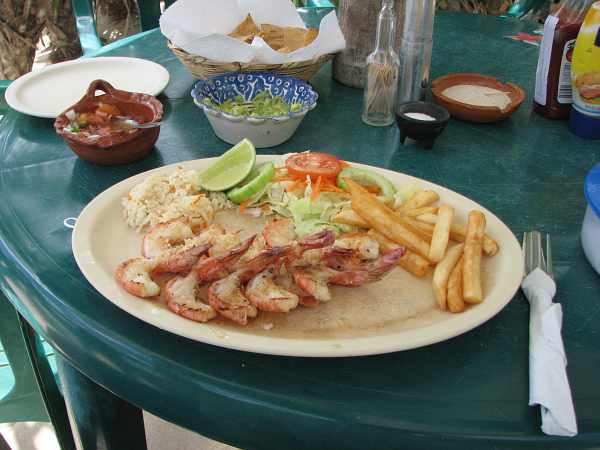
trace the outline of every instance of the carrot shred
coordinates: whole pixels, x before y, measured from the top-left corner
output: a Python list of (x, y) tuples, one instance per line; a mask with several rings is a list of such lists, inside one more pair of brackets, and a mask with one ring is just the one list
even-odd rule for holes
[(306, 185), (306, 181), (303, 179), (299, 179), (294, 182), (286, 187), (286, 192), (291, 192), (297, 189), (302, 186), (304, 186)]
[(276, 175), (275, 180), (276, 182), (287, 181), (297, 181), (298, 179), (299, 178), (294, 178), (289, 175), (280, 175), (282, 176)]
[(245, 213), (248, 206), (252, 199), (251, 198), (241, 203), (239, 207), (239, 212), (240, 214), (244, 214)]
[(367, 186), (363, 186), (368, 192), (378, 194), (380, 193), (380, 189), (378, 186), (374, 185), (365, 185)]
[(332, 192), (341, 193), (345, 193), (347, 192), (331, 183), (325, 183), (320, 187), (321, 192)]
[(347, 162), (343, 160), (339, 160), (339, 163), (342, 168), (342, 169), (348, 167), (350, 167), (350, 164)]
[(311, 195), (311, 200), (313, 201), (317, 200), (319, 196), (321, 191), (321, 186), (322, 178), (320, 175), (317, 179), (317, 181), (313, 187), (313, 189)]

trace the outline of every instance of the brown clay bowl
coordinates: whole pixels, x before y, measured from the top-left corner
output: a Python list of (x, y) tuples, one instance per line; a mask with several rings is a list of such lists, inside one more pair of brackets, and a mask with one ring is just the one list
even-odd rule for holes
[[(83, 159), (100, 165), (114, 165), (130, 163), (139, 160), (151, 152), (160, 132), (160, 127), (132, 130), (117, 130), (105, 136), (91, 137), (66, 131), (65, 127), (70, 123), (65, 113), (72, 110), (76, 113), (85, 113), (94, 111), (100, 102), (113, 104), (121, 110), (124, 115), (140, 123), (144, 123), (160, 121), (163, 114), (163, 106), (155, 97), (146, 94), (129, 92), (115, 89), (111, 84), (103, 80), (95, 80), (90, 84), (86, 93), (80, 101), (66, 110), (55, 119), (54, 126), (56, 131), (76, 154)], [(96, 91), (101, 91), (105, 94), (96, 95)]]
[[(432, 93), (435, 101), (446, 108), (454, 118), (456, 118), (467, 121), (483, 123), (500, 121), (505, 119), (514, 113), (522, 103), (525, 97), (524, 91), (518, 86), (512, 83), (503, 83), (493, 77), (475, 73), (454, 73), (437, 78), (432, 83)], [(491, 107), (477, 106), (457, 101), (443, 95), (443, 91), (451, 86), (464, 84), (485, 86), (506, 92), (512, 102), (502, 110), (497, 107)]]

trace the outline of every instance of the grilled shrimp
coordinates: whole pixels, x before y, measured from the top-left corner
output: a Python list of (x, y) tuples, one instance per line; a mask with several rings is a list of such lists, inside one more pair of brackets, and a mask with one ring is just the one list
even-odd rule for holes
[(333, 249), (324, 260), (326, 266), (321, 267), (293, 268), (292, 273), (296, 284), (304, 291), (319, 301), (328, 301), (331, 297), (328, 287), (329, 284), (351, 287), (356, 287), (379, 280), (386, 274), (395, 267), (398, 261), (405, 251), (404, 247), (400, 247), (381, 256), (375, 261), (365, 261), (357, 259), (352, 250)]
[(242, 286), (268, 267), (277, 264), (278, 260), (285, 255), (286, 247), (276, 247), (263, 250), (240, 268), (226, 277), (212, 283), (209, 289), (209, 303), (220, 315), (242, 325), (247, 324), (248, 318), (256, 317), (257, 313), (257, 309), (248, 299), (243, 291)]
[(301, 268), (293, 269), (292, 274), (294, 281), (299, 288), (309, 296), (314, 298), (317, 302), (326, 302), (331, 300), (331, 294), (328, 285), (329, 278), (333, 270), (326, 268), (319, 268), (309, 267), (307, 268)]
[(172, 220), (167, 222), (158, 224), (151, 228), (149, 232), (145, 234), (142, 243), (142, 255), (147, 258), (155, 258), (176, 246), (183, 244), (186, 239), (193, 238), (194, 234), (191, 227), (187, 224), (179, 220)]
[(371, 237), (365, 234), (354, 234), (356, 235), (346, 236), (336, 240), (334, 244), (334, 248), (338, 248), (350, 250), (354, 250), (359, 258), (367, 260), (373, 260), (379, 258), (379, 243)]
[[(353, 250), (340, 249), (335, 247), (330, 249), (324, 256), (323, 260), (326, 266), (345, 275), (333, 275), (330, 281), (333, 284), (338, 284), (346, 286), (357, 286), (368, 282), (372, 282), (381, 278), (396, 266), (399, 259), (405, 254), (405, 247), (399, 247), (387, 253), (380, 256), (374, 260), (362, 260), (356, 257)], [(366, 280), (361, 284), (360, 279)]]
[(275, 283), (280, 286), (287, 291), (292, 293), (298, 296), (299, 300), (299, 304), (306, 307), (313, 307), (318, 305), (319, 301), (299, 287), (295, 282), (291, 274), (285, 265), (275, 276)]
[(293, 242), (296, 238), (295, 226), (292, 220), (287, 218), (273, 220), (267, 223), (264, 228), (262, 234), (268, 247), (275, 247), (287, 245)]
[(138, 297), (144, 298), (157, 296), (160, 292), (160, 287), (152, 279), (150, 274), (154, 268), (155, 264), (153, 260), (145, 258), (133, 258), (125, 261), (118, 266), (116, 270), (115, 276), (120, 285), (129, 293)]
[(224, 254), (217, 256), (202, 258), (198, 260), (193, 269), (198, 275), (198, 282), (201, 284), (207, 283), (224, 278), (230, 274), (235, 270), (235, 266), (238, 261), (253, 243), (255, 236), (252, 236), (241, 243)]
[(157, 257), (157, 264), (153, 273), (161, 273), (165, 272), (176, 273), (186, 273), (190, 272), (201, 256), (213, 251), (213, 246), (218, 245), (221, 249), (224, 241), (223, 237), (227, 236), (224, 229), (219, 225), (211, 225), (198, 234), (185, 240), (182, 244), (168, 248)]
[(188, 248), (186, 244), (179, 249), (159, 255), (156, 259), (156, 264), (152, 274), (167, 273), (186, 273), (190, 272), (201, 256), (205, 255), (211, 247), (210, 244), (201, 244), (197, 245), (193, 245)]
[(334, 231), (328, 230), (323, 230), (301, 238), (296, 235), (294, 223), (292, 219), (277, 219), (272, 221), (265, 225), (263, 232), (263, 236), (268, 247), (289, 246), (300, 256), (305, 251), (313, 249), (322, 248), (329, 246), (334, 243), (335, 237)]
[(199, 295), (197, 274), (193, 271), (184, 277), (178, 276), (170, 280), (164, 287), (165, 298), (168, 308), (175, 313), (188, 319), (198, 322), (206, 322), (216, 317), (216, 312), (212, 306), (202, 301)]
[(208, 291), (208, 295), (210, 306), (220, 315), (241, 325), (246, 325), (249, 318), (253, 318), (257, 316), (257, 308), (249, 302), (244, 293), (241, 286), (242, 284), (240, 276), (242, 271), (237, 271), (211, 284)]
[(281, 312), (286, 313), (297, 307), (299, 300), (298, 296), (275, 283), (274, 279), (275, 273), (275, 269), (271, 267), (254, 276), (250, 281), (246, 287), (245, 293), (250, 302), (260, 310), (272, 312)]
[(215, 237), (212, 241), (212, 245), (209, 251), (209, 256), (221, 256), (227, 253), (231, 249), (237, 246), (241, 243), (239, 233), (224, 233)]

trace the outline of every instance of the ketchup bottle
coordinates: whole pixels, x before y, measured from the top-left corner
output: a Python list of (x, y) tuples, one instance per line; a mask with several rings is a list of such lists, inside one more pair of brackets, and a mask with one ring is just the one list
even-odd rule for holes
[(568, 119), (572, 99), (571, 70), (571, 61), (576, 39), (584, 18), (590, 6), (596, 0), (565, 0), (557, 11), (547, 17), (544, 26), (543, 38), (540, 47), (536, 76), (534, 99), (534, 110), (548, 118), (555, 119)]

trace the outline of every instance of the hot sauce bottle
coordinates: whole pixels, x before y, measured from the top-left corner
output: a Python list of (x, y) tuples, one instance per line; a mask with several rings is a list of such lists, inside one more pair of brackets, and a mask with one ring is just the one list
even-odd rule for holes
[(571, 62), (576, 39), (587, 11), (595, 0), (565, 0), (558, 10), (547, 17), (544, 26), (543, 38), (540, 47), (536, 76), (534, 99), (534, 110), (539, 113), (551, 119), (568, 119), (572, 101)]

